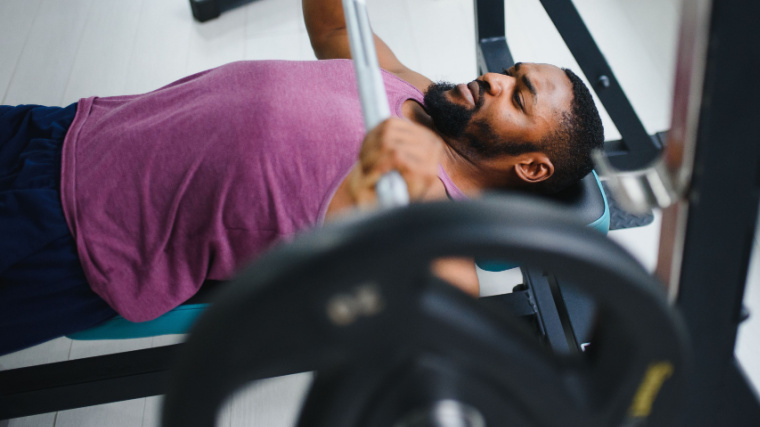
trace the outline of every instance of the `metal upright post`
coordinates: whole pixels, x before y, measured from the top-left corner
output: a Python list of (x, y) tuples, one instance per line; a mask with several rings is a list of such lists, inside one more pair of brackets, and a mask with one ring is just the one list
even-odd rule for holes
[(742, 318), (742, 304), (760, 199), (760, 138), (757, 131), (757, 120), (760, 115), (760, 86), (755, 72), (760, 66), (760, 30), (755, 19), (760, 13), (760, 3), (744, 0), (713, 1), (710, 25), (706, 66), (699, 115), (692, 182), (681, 208), (688, 212), (679, 219), (685, 222), (685, 238), (680, 248), (680, 275), (677, 303), (685, 318), (691, 337), (695, 364), (684, 426), (760, 426), (760, 404), (737, 363), (734, 353), (738, 326)]

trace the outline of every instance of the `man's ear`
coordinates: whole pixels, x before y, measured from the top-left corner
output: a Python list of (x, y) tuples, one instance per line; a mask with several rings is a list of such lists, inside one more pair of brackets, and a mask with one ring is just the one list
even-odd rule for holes
[(518, 177), (527, 183), (535, 183), (543, 181), (552, 176), (554, 172), (554, 166), (550, 159), (544, 153), (538, 152), (528, 153), (520, 155), (515, 164), (515, 171)]

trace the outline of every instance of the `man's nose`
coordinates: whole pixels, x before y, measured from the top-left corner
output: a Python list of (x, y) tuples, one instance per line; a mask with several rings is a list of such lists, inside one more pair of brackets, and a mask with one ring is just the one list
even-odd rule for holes
[(488, 83), (488, 87), (487, 92), (490, 95), (495, 97), (500, 95), (503, 92), (508, 92), (511, 87), (515, 84), (515, 78), (504, 74), (498, 73), (487, 73), (483, 75), (482, 80)]

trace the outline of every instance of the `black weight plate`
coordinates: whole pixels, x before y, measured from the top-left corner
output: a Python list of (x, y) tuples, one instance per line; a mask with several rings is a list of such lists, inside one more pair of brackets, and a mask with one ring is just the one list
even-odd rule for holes
[[(165, 403), (164, 419), (166, 427), (212, 425), (222, 400), (248, 381), (305, 370), (332, 370), (342, 366), (373, 372), (373, 367), (386, 366), (389, 370), (433, 354), (461, 370), (459, 378), (472, 378), (473, 383), (462, 388), (489, 390), (519, 410), (520, 417), (540, 426), (607, 426), (647, 419), (649, 425), (669, 425), (678, 410), (685, 374), (685, 348), (683, 326), (665, 301), (659, 284), (624, 250), (604, 236), (571, 219), (556, 205), (520, 195), (502, 199), (454, 203), (446, 202), (415, 205), (325, 227), (269, 251), (228, 286), (194, 328), (174, 372)], [(496, 315), (465, 295), (428, 277), (428, 264), (435, 258), (455, 255), (512, 259), (523, 265), (542, 267), (574, 282), (598, 302), (602, 322), (596, 334), (592, 354), (583, 359), (554, 355), (533, 338), (517, 319)], [(309, 422), (311, 426), (357, 426), (371, 412), (382, 375), (361, 380), (361, 373), (346, 375), (366, 385), (366, 390), (336, 387), (335, 399), (343, 403)]]

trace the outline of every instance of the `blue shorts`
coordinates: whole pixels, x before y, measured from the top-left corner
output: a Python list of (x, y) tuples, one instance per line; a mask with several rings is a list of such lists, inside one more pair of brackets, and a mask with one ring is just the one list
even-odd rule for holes
[(8, 353), (93, 326), (116, 315), (106, 303), (92, 291), (86, 281), (77, 253), (75, 243), (64, 218), (60, 198), (61, 150), (66, 133), (76, 113), (76, 103), (64, 108), (29, 105), (15, 106), (0, 106), (0, 355)]

